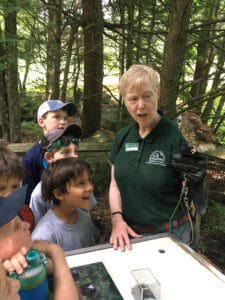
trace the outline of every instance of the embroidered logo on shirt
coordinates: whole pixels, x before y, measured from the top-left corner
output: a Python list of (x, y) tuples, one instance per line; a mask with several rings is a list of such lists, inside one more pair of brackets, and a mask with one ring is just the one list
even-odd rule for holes
[(139, 149), (139, 143), (126, 143), (125, 146), (125, 152), (136, 151), (140, 150)]
[(153, 152), (152, 152), (149, 157), (149, 159), (146, 163), (146, 164), (157, 165), (162, 166), (166, 166), (165, 160), (165, 156), (163, 152), (158, 150)]

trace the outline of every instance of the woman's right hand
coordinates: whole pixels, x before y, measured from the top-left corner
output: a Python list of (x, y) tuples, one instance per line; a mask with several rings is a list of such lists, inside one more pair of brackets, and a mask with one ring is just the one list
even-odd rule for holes
[(112, 217), (112, 232), (110, 238), (110, 244), (113, 246), (114, 250), (118, 250), (118, 248), (119, 246), (122, 252), (126, 250), (126, 247), (129, 251), (130, 250), (132, 249), (132, 245), (129, 236), (133, 238), (138, 238), (142, 236), (136, 233), (131, 229), (123, 219), (122, 216), (123, 215), (117, 214)]

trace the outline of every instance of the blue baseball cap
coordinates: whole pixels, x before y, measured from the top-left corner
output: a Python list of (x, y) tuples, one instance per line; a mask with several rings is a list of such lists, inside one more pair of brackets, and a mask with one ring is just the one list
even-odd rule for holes
[(27, 190), (27, 185), (24, 186), (13, 193), (5, 197), (0, 197), (0, 226), (2, 226), (7, 223), (11, 220), (17, 215), (18, 215), (21, 209), (25, 203)]
[(48, 112), (50, 112), (63, 109), (67, 111), (68, 116), (74, 116), (77, 111), (77, 109), (76, 105), (72, 102), (65, 102), (65, 103), (59, 100), (49, 100), (44, 102), (39, 106), (37, 114), (37, 119), (39, 120), (42, 116)]

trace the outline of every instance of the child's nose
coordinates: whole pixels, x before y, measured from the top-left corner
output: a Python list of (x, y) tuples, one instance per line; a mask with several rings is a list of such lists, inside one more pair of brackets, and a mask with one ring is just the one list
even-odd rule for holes
[(61, 118), (60, 121), (61, 124), (66, 124), (66, 120), (63, 118)]
[(93, 192), (93, 188), (94, 190), (93, 185), (94, 184), (89, 183), (87, 187), (87, 190), (91, 192)]

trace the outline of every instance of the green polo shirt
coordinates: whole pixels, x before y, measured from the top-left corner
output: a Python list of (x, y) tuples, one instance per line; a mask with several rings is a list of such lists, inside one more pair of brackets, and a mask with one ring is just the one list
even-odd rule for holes
[[(181, 191), (181, 182), (178, 175), (170, 165), (170, 157), (173, 152), (178, 150), (184, 142), (182, 135), (176, 124), (162, 115), (161, 120), (151, 133), (143, 139), (139, 136), (138, 129), (138, 125), (135, 123), (119, 130), (115, 138), (110, 156), (110, 159), (115, 168), (115, 178), (120, 191), (122, 203), (122, 208), (124, 219), (130, 224), (146, 225), (157, 224), (168, 222), (179, 200)], [(178, 219), (185, 214), (179, 206), (173, 219)]]

